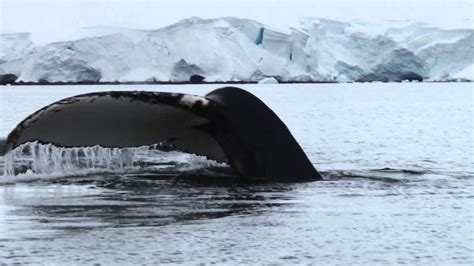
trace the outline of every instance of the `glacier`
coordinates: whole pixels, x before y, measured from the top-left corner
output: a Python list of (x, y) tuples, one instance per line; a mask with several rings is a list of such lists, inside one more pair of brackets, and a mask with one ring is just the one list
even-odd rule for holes
[(15, 81), (20, 82), (141, 82), (145, 81), (186, 82), (193, 76), (202, 76), (207, 82), (256, 82), (263, 79), (272, 78), (279, 82), (366, 82), (377, 81), (390, 82), (427, 80), (432, 81), (473, 80), (474, 29), (461, 29), (447, 30), (420, 23), (372, 25), (361, 22), (343, 22), (320, 18), (303, 18), (298, 27), (279, 30), (254, 20), (231, 17), (204, 19), (193, 17), (156, 30), (144, 30), (107, 27), (94, 27), (83, 30), (81, 37), (75, 40), (50, 43), (40, 47), (33, 44), (29, 33), (0, 34), (0, 83)]

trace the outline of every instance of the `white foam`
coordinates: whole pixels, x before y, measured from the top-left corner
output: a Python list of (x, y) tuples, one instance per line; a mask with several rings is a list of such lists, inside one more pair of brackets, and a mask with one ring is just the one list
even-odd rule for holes
[(105, 173), (140, 172), (144, 171), (170, 173), (168, 172), (180, 173), (218, 167), (226, 167), (228, 165), (209, 160), (205, 157), (176, 151), (165, 152), (158, 149), (159, 144), (148, 146), (125, 148), (107, 148), (99, 146), (66, 148), (57, 146), (50, 144), (43, 144), (36, 142), (29, 142), (19, 146), (5, 155), (4, 160), (4, 172), (0, 182), (11, 182), (43, 178), (47, 179), (68, 176), (81, 176), (96, 173)]

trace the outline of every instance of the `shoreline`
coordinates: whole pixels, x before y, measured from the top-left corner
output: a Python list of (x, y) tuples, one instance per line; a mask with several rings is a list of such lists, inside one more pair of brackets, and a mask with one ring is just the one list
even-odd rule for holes
[[(256, 81), (226, 81), (204, 82), (191, 82), (187, 81), (179, 82), (170, 82), (165, 81), (161, 82), (157, 81), (153, 81), (149, 82), (145, 81), (127, 81), (123, 82), (17, 82), (2, 84), (0, 86), (53, 86), (76, 85), (196, 85), (219, 84), (260, 84)], [(394, 81), (384, 82), (380, 81), (366, 82), (355, 81), (351, 82), (323, 81), (282, 81), (273, 85), (282, 84), (334, 84), (357, 83), (473, 83), (474, 81), (468, 80), (464, 81), (454, 80), (448, 80), (446, 81), (434, 81), (400, 82)]]

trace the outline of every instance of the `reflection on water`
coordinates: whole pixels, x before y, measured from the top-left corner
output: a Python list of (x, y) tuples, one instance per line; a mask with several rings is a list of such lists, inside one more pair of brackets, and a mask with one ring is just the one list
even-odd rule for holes
[[(466, 176), (449, 176), (438, 173), (426, 173), (389, 169), (378, 169), (367, 171), (331, 171), (322, 173), (326, 181), (296, 184), (241, 183), (215, 179), (220, 177), (157, 176), (148, 174), (120, 174), (94, 175), (33, 181), (0, 186), (0, 257), (9, 262), (52, 263), (60, 255), (66, 262), (133, 263), (189, 263), (193, 262), (218, 263), (293, 263), (297, 262), (344, 263), (356, 261), (362, 263), (428, 263), (434, 260), (442, 264), (447, 262), (470, 263), (473, 259), (473, 236), (465, 233), (471, 230), (474, 181)], [(433, 250), (443, 250), (436, 258)]]
[[(170, 181), (170, 177), (148, 176), (144, 178), (132, 175), (122, 176), (109, 176), (78, 178), (54, 181), (47, 185), (45, 191), (41, 188), (42, 184), (35, 184), (35, 188), (30, 187), (35, 196), (17, 201), (14, 205), (20, 204), (23, 208), (14, 211), (13, 215), (23, 215), (33, 213), (39, 217), (41, 223), (46, 223), (47, 227), (64, 229), (87, 228), (83, 219), (87, 218), (95, 223), (91, 227), (95, 229), (100, 226), (115, 227), (156, 226), (195, 220), (218, 218), (227, 216), (258, 212), (282, 204), (287, 197), (286, 192), (292, 187), (272, 184), (247, 186), (243, 184), (224, 182), (220, 185), (212, 185), (206, 177), (193, 176), (191, 180), (181, 178)], [(92, 190), (84, 195), (80, 193), (76, 196), (63, 196), (67, 201), (58, 200), (57, 192), (68, 194), (71, 188), (81, 190)], [(57, 186), (53, 196), (47, 188)], [(10, 195), (10, 200), (16, 200), (14, 195)], [(65, 221), (66, 227), (62, 226)]]

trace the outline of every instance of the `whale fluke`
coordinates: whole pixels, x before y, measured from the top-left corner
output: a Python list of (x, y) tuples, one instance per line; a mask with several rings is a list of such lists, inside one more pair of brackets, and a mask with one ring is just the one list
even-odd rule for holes
[(49, 143), (62, 147), (79, 147), (99, 145), (105, 147), (134, 147), (158, 144), (158, 149), (169, 150), (176, 150), (205, 156), (216, 161), (228, 163), (234, 171), (243, 178), (252, 179), (265, 179), (275, 181), (305, 181), (322, 179), (319, 174), (285, 125), (272, 110), (259, 99), (245, 90), (233, 87), (226, 87), (211, 92), (204, 97), (177, 93), (137, 91), (119, 91), (88, 93), (64, 99), (49, 105), (28, 116), (9, 134), (3, 151), (7, 152), (24, 143), (34, 141)]

